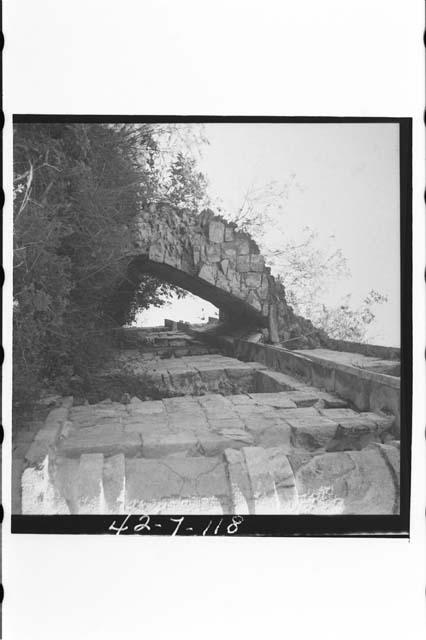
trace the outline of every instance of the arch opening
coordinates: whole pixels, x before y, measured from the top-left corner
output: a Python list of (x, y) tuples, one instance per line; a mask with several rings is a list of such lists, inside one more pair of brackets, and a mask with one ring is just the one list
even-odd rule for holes
[[(205, 315), (205, 323), (209, 317), (209, 310), (228, 325), (236, 325), (249, 328), (267, 326), (267, 319), (244, 300), (233, 294), (220, 288), (196, 275), (192, 275), (170, 265), (153, 261), (145, 254), (132, 259), (128, 267), (126, 280), (122, 282), (115, 295), (116, 307), (119, 302), (120, 297), (126, 298), (135, 291), (139, 282), (146, 276), (152, 276), (158, 281), (178, 287), (207, 303), (209, 303)], [(185, 299), (182, 299), (182, 307), (185, 303)], [(164, 310), (164, 320), (167, 312)]]

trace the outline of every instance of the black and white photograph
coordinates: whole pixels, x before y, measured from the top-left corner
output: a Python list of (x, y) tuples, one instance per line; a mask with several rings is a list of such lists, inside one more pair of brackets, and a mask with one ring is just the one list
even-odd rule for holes
[[(401, 249), (408, 256), (407, 234), (401, 244), (401, 232), (410, 225), (410, 201), (404, 200), (410, 168), (410, 121), (306, 121), (226, 119), (131, 122), (91, 118), (29, 119), (14, 117), (14, 174), (13, 515), (168, 515), (237, 516), (226, 521), (235, 533), (247, 516), (399, 516), (410, 504), (407, 483), (401, 496), (401, 480), (409, 471), (410, 414), (409, 403), (410, 374), (400, 355), (410, 356), (409, 339), (401, 349)], [(406, 389), (405, 406), (401, 412), (401, 380)], [(411, 324), (409, 310), (404, 308), (403, 322)], [(219, 520), (205, 520), (207, 530)]]
[(72, 0), (5, 0), (2, 5), (2, 259), (2, 333), (0, 638), (8, 640), (164, 640), (252, 640), (294, 637), (298, 640), (421, 640), (425, 630), (425, 329), (426, 323), (425, 268), (424, 3), (420, 0), (203, 0)]

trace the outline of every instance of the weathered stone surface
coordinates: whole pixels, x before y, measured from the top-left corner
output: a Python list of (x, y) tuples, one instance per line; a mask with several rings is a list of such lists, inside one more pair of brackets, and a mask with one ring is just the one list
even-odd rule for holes
[(291, 417), (284, 416), (286, 420), (292, 429), (292, 442), (294, 446), (301, 447), (308, 451), (312, 451), (326, 446), (334, 438), (338, 425), (334, 422), (318, 415), (317, 417), (314, 416), (305, 418)]
[(171, 458), (161, 460), (127, 459), (126, 464), (126, 512), (156, 514), (214, 514), (231, 513), (231, 501), (224, 463), (216, 458), (191, 458)]
[(31, 466), (24, 469), (21, 479), (21, 501), (22, 513), (26, 515), (42, 515), (69, 514), (69, 510), (64, 497), (55, 485), (51, 472), (51, 463), (47, 455), (42, 462), (36, 467)]
[(261, 304), (258, 297), (254, 291), (252, 290), (251, 289), (246, 299), (248, 304), (249, 304), (255, 309), (260, 312), (261, 310)]
[(243, 273), (249, 272), (250, 270), (250, 260), (248, 255), (239, 255), (237, 258), (237, 268), (238, 272)]
[(205, 247), (206, 255), (206, 260), (211, 263), (215, 263), (220, 261), (221, 259), (221, 249), (220, 245), (210, 245)]
[(217, 275), (217, 269), (215, 266), (211, 265), (204, 264), (201, 268), (199, 272), (199, 278), (200, 278), (212, 284), (215, 284)]
[(392, 514), (397, 512), (399, 487), (397, 487), (385, 461), (378, 449), (374, 448), (357, 452), (335, 453), (328, 453), (313, 457), (308, 463), (301, 466), (295, 474), (300, 503), (299, 508), (304, 512), (323, 514), (333, 513), (340, 514)]
[(296, 404), (289, 398), (287, 394), (278, 392), (279, 393), (251, 393), (250, 396), (254, 401), (255, 403), (262, 404), (282, 409), (296, 409)]
[(296, 379), (286, 374), (275, 371), (267, 370), (265, 371), (260, 371), (257, 375), (257, 386), (259, 392), (274, 392), (294, 390), (298, 389), (299, 386), (303, 386)]
[(77, 488), (76, 492), (77, 498), (77, 506), (78, 514), (90, 515), (91, 514), (105, 513), (106, 509), (103, 490), (103, 455), (94, 453), (92, 454), (83, 454), (80, 458), (80, 462), (77, 483)]
[(105, 427), (91, 427), (74, 433), (68, 438), (61, 442), (58, 448), (62, 455), (73, 456), (79, 456), (83, 454), (96, 454), (112, 455), (116, 453), (123, 453), (127, 455), (134, 455), (141, 451), (141, 440), (138, 434), (134, 432), (130, 433), (120, 428), (113, 425)]
[(346, 419), (350, 418), (351, 419), (355, 418), (360, 415), (351, 409), (349, 408), (334, 408), (332, 409), (319, 409), (319, 413), (325, 417), (331, 420), (339, 422)]
[(275, 485), (274, 479), (269, 470), (268, 460), (264, 449), (259, 447), (248, 447), (242, 449), (244, 456), (252, 490), (253, 500), (253, 508), (255, 515), (266, 514), (273, 514), (279, 512), (279, 500)]
[(280, 447), (284, 452), (289, 453), (293, 450), (292, 437), (292, 432), (290, 426), (283, 422), (276, 421), (256, 434), (256, 444), (266, 449), (273, 447)]
[(142, 437), (143, 444), (142, 453), (145, 458), (162, 458), (178, 452), (184, 452), (189, 455), (196, 455), (197, 445), (198, 439), (196, 435), (193, 431), (183, 431), (179, 433), (172, 433), (152, 432)]
[(232, 227), (228, 227), (228, 225), (225, 229), (225, 238), (224, 238), (226, 242), (231, 241), (233, 241), (234, 237), (234, 233)]
[(263, 272), (264, 268), (265, 265), (263, 256), (259, 254), (251, 254), (250, 259), (250, 270), (253, 271), (259, 272)]
[[(393, 442), (393, 417), (384, 413), (356, 412), (337, 396), (312, 387), (289, 375), (267, 369), (265, 364), (237, 360), (221, 354), (195, 355), (188, 329), (179, 323), (179, 331), (135, 333), (143, 351), (129, 343), (129, 359), (118, 363), (105, 399), (95, 405), (71, 407), (68, 413), (51, 415), (34, 444), (38, 468), (24, 471), (21, 482), (23, 496), (22, 507), (29, 513), (80, 513), (83, 488), (89, 512), (124, 513), (130, 508), (152, 513), (338, 513), (372, 513), (380, 500), (378, 485), (385, 483), (382, 512), (399, 512), (399, 442)], [(233, 352), (233, 339), (223, 343), (227, 353), (239, 353), (244, 360), (253, 360), (262, 352), (268, 367), (282, 367), (281, 350), (241, 341), (244, 348)], [(144, 360), (150, 349), (187, 348), (190, 344), (190, 356)], [(127, 382), (137, 375), (145, 387), (114, 390), (121, 366), (126, 370)], [(20, 433), (25, 440), (14, 442), (14, 456), (32, 441)], [(165, 396), (161, 401), (140, 399)], [(200, 342), (200, 348), (211, 350)]]
[(250, 481), (245, 462), (245, 458), (243, 453), (234, 449), (226, 449), (224, 453), (229, 478), (230, 492), (232, 503), (232, 512), (236, 514), (245, 515), (254, 513), (254, 507)]
[(287, 451), (282, 447), (276, 447), (274, 448), (269, 448), (266, 452), (269, 468), (274, 480), (279, 502), (279, 512), (282, 514), (296, 514), (298, 507), (298, 496), (294, 474), (288, 458)]
[(248, 272), (245, 276), (245, 282), (247, 287), (250, 288), (254, 288), (256, 289), (261, 286), (262, 276), (260, 273), (252, 272)]
[(250, 250), (249, 248), (249, 244), (248, 240), (244, 239), (237, 239), (235, 242), (236, 247), (238, 255), (248, 255)]
[(114, 514), (119, 514), (124, 513), (125, 491), (125, 458), (123, 454), (118, 454), (104, 459), (103, 474), (103, 483), (105, 503), (106, 508), (105, 511)]
[(221, 243), (224, 241), (225, 227), (222, 222), (212, 220), (209, 225), (209, 241), (216, 243)]

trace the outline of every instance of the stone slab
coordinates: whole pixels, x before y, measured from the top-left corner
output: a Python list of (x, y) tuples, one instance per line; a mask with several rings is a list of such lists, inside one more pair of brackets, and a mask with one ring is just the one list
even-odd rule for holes
[(295, 479), (292, 468), (289, 461), (286, 449), (282, 447), (276, 447), (267, 449), (266, 453), (270, 472), (273, 476), (279, 501), (279, 514), (293, 514), (297, 513), (298, 505), (298, 496)]
[(308, 451), (312, 451), (326, 446), (335, 436), (338, 424), (319, 415), (316, 417), (309, 417), (305, 418), (291, 417), (285, 419), (292, 428), (292, 442), (293, 446), (301, 447)]
[(256, 403), (282, 409), (296, 409), (296, 404), (289, 398), (287, 394), (283, 394), (279, 392), (275, 393), (250, 393), (250, 396), (253, 400)]
[(192, 431), (182, 431), (177, 433), (169, 433), (169, 434), (153, 432), (142, 436), (142, 453), (144, 458), (162, 458), (180, 452), (184, 452), (189, 455), (197, 455), (198, 436)]
[(232, 500), (232, 509), (233, 513), (243, 515), (253, 514), (254, 510), (253, 495), (252, 497), (251, 486), (245, 462), (245, 458), (243, 453), (234, 449), (225, 449), (224, 456), (227, 466), (230, 488), (230, 493)]
[(135, 455), (141, 451), (141, 439), (138, 433), (129, 433), (120, 428), (105, 428), (92, 427), (73, 434), (68, 438), (61, 442), (58, 448), (61, 454), (72, 457), (79, 456), (82, 454), (97, 454), (111, 455), (119, 453), (123, 453), (126, 455)]
[(104, 459), (103, 472), (103, 483), (106, 512), (113, 514), (119, 514), (124, 513), (125, 493), (125, 459), (124, 454), (118, 454)]
[(331, 453), (315, 456), (306, 464), (300, 466), (295, 475), (299, 498), (299, 508), (303, 512), (317, 514), (342, 514), (369, 515), (392, 514), (397, 513), (399, 488), (397, 487), (385, 461), (376, 447), (353, 452)]
[(216, 514), (231, 513), (231, 501), (224, 462), (216, 458), (191, 458), (170, 458), (163, 460), (127, 459), (126, 464), (126, 512), (158, 514)]
[(103, 462), (104, 458), (102, 454), (94, 453), (90, 454), (84, 454), (80, 457), (80, 461), (77, 484), (77, 504), (78, 514), (90, 515), (91, 514), (101, 514), (105, 512), (105, 507), (103, 491)]
[(279, 501), (275, 485), (274, 479), (269, 470), (268, 460), (264, 449), (260, 447), (248, 447), (242, 449), (244, 456), (252, 490), (254, 512), (256, 515), (265, 514), (275, 514), (279, 512)]

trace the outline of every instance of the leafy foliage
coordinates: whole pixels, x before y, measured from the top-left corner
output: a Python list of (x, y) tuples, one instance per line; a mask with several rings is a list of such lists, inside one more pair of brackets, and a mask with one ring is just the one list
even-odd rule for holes
[(146, 202), (164, 198), (167, 189), (172, 190), (168, 195), (180, 202), (185, 200), (190, 192), (194, 206), (201, 196), (202, 177), (192, 174), (195, 164), (185, 159), (185, 145), (191, 144), (174, 125), (22, 124), (14, 127), (14, 403), (30, 403), (38, 394), (40, 387), (54, 383), (58, 391), (67, 392), (74, 377), (89, 379), (91, 371), (107, 348), (115, 326), (131, 321), (137, 307), (163, 304), (172, 293), (181, 291), (149, 276), (141, 280), (129, 281), (126, 245), (129, 225)]
[[(351, 296), (347, 295), (335, 306), (323, 305), (324, 296), (336, 282), (350, 276), (347, 261), (342, 252), (334, 243), (334, 237), (330, 237), (327, 245), (319, 236), (319, 232), (307, 227), (301, 230), (301, 238), (297, 241), (289, 237), (285, 224), (285, 205), (294, 190), (304, 192), (293, 173), (288, 179), (280, 183), (275, 181), (259, 186), (252, 185), (246, 192), (240, 207), (231, 218), (253, 236), (258, 242), (264, 255), (285, 287), (287, 302), (292, 306), (296, 313), (311, 320), (315, 326), (324, 330), (331, 338), (365, 342), (368, 328), (375, 319), (375, 306), (388, 302), (386, 297), (372, 289), (358, 308), (351, 307)], [(265, 236), (265, 229), (274, 227), (274, 246), (268, 246)], [(281, 213), (282, 226), (277, 225), (277, 213)]]

